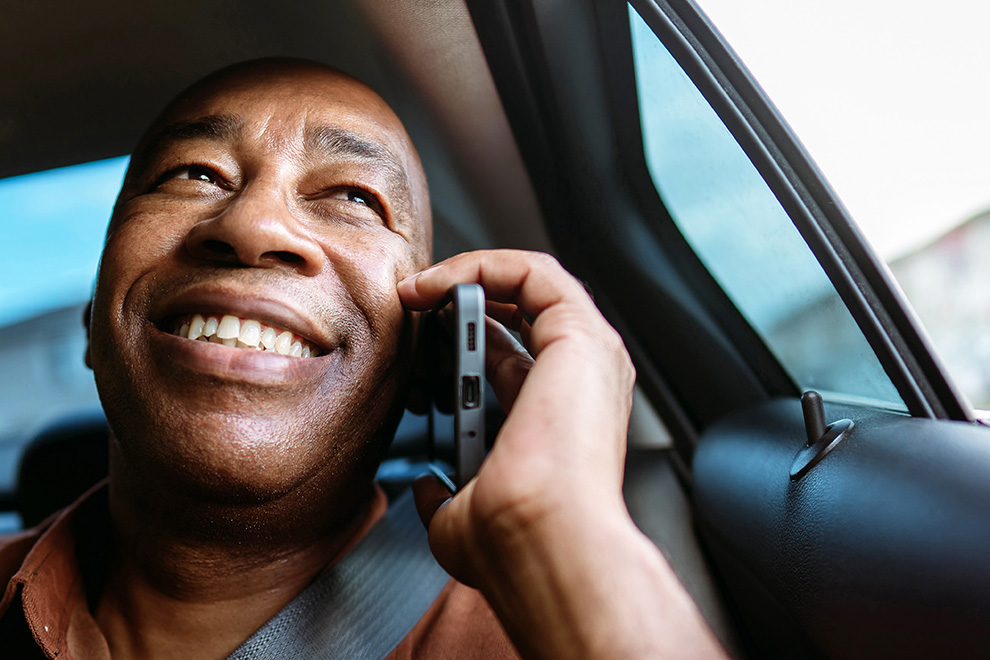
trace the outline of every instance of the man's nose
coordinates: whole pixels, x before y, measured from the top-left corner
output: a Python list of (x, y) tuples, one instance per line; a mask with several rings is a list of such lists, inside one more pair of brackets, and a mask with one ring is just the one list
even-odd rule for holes
[(288, 267), (308, 276), (316, 275), (322, 270), (325, 256), (319, 244), (304, 229), (282, 201), (259, 195), (251, 197), (240, 197), (231, 201), (218, 216), (196, 223), (186, 238), (187, 251), (195, 258), (224, 264), (267, 268)]

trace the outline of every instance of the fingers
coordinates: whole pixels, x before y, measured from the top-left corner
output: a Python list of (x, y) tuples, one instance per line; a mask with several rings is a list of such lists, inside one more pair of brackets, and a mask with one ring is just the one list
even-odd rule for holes
[[(458, 255), (398, 283), (397, 290), (404, 305), (410, 309), (421, 310), (440, 305), (454, 284), (472, 282), (481, 283), (493, 314), (513, 328), (519, 327), (529, 350), (535, 358), (545, 346), (566, 335), (575, 333), (589, 335), (597, 334), (608, 327), (581, 283), (564, 270), (554, 258), (544, 254), (512, 250), (474, 251)], [(549, 322), (539, 324), (540, 315), (551, 315)]]
[[(551, 256), (515, 250), (494, 250), (459, 254), (399, 283), (396, 289), (404, 305), (412, 309), (425, 309), (442, 303), (453, 284), (475, 281), (483, 286), (488, 301), (487, 310), (495, 319), (520, 330), (527, 349), (536, 360), (534, 364), (524, 362), (499, 329), (492, 331), (499, 348), (487, 362), (492, 383), (499, 382), (499, 399), (520, 406), (519, 394), (530, 391), (516, 417), (531, 428), (554, 425), (559, 428), (624, 438), (624, 426), (615, 422), (627, 416), (635, 374), (620, 337), (601, 315), (582, 284), (563, 269)], [(584, 400), (590, 404), (575, 409), (572, 401)]]
[(398, 291), (404, 305), (415, 310), (424, 310), (437, 306), (445, 297), (452, 286), (457, 283), (474, 282), (481, 284), (489, 300), (518, 305), (524, 317), (535, 318), (542, 311), (565, 297), (577, 301), (582, 300), (590, 306), (591, 302), (582, 285), (572, 277), (550, 255), (513, 250), (493, 250), (460, 254), (398, 283)]
[(486, 306), (486, 315), (513, 331), (518, 332), (522, 339), (523, 346), (528, 346), (530, 341), (531, 327), (529, 323), (524, 317), (520, 308), (514, 304), (487, 301)]
[(525, 379), (533, 363), (533, 359), (506, 329), (498, 321), (487, 318), (486, 323), (487, 342), (486, 365), (486, 376), (503, 410), (509, 411), (514, 403)]

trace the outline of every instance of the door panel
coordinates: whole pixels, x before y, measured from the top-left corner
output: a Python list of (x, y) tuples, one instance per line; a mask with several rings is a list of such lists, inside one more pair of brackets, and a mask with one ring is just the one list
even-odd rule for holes
[(720, 568), (751, 643), (760, 654), (882, 658), (987, 657), (986, 629), (990, 618), (990, 514), (990, 429), (972, 424), (914, 418), (851, 406), (826, 405), (826, 419), (851, 418), (855, 426), (830, 453), (798, 481), (790, 479), (791, 463), (807, 441), (800, 404), (790, 399), (778, 399), (735, 413), (709, 429), (700, 437), (693, 464), (695, 513), (699, 529)]

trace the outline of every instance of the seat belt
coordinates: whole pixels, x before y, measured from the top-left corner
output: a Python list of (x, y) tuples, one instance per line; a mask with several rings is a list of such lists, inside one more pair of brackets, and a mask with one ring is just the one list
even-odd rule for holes
[(398, 645), (425, 613), (450, 578), (436, 562), (428, 546), (426, 533), (416, 511), (411, 490), (407, 490), (389, 508), (385, 514), (356, 546), (294, 599), (231, 654), (227, 660), (280, 660), (294, 658), (329, 660), (381, 660)]

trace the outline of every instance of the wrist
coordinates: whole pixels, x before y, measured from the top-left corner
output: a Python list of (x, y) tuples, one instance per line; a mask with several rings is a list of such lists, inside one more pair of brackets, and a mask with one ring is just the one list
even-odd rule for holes
[[(570, 658), (723, 657), (696, 607), (657, 548), (635, 526), (620, 501), (618, 512), (614, 504), (583, 507), (551, 508), (542, 518), (514, 521), (508, 516), (490, 529), (486, 538), (479, 538), (479, 569), (476, 582), (525, 658)], [(576, 515), (575, 511), (594, 511), (595, 515)]]

